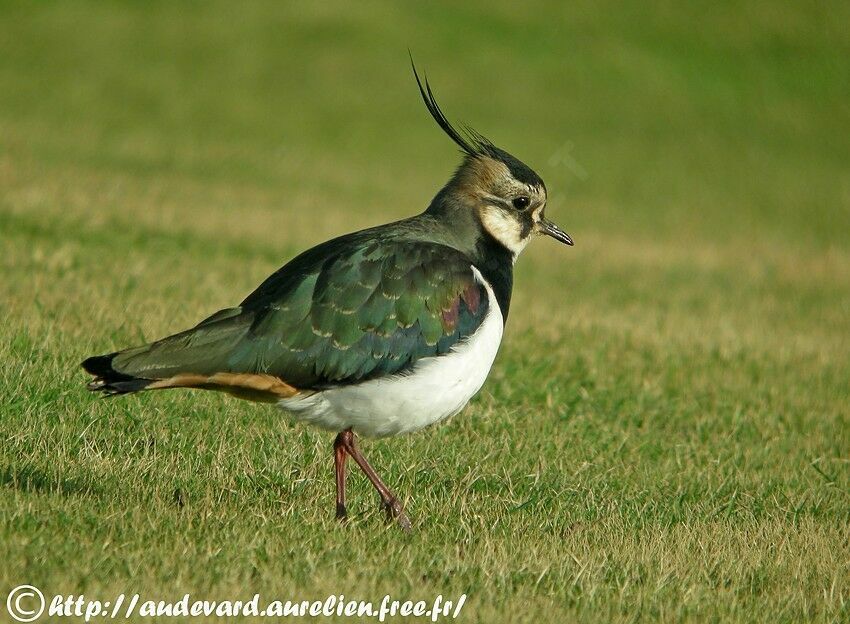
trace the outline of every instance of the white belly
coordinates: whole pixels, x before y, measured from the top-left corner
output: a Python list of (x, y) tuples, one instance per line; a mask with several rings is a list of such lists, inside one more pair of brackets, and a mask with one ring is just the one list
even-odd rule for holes
[(491, 288), (482, 280), (487, 291), (489, 303), (487, 316), (474, 334), (447, 354), (420, 359), (408, 373), (367, 381), (354, 385), (330, 389), (302, 397), (296, 396), (281, 400), (278, 405), (298, 419), (329, 430), (341, 431), (350, 427), (358, 434), (371, 437), (393, 436), (417, 430), (455, 414), (462, 409), (484, 383), (497, 353), (503, 331), (503, 318)]

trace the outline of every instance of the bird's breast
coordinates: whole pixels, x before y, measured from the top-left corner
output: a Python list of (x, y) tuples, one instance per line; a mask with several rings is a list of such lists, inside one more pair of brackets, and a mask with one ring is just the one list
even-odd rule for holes
[(354, 384), (335, 387), (305, 396), (297, 396), (281, 400), (278, 405), (298, 419), (335, 432), (351, 427), (359, 434), (371, 437), (393, 436), (414, 431), (444, 419), (460, 411), (483, 385), (494, 361), (502, 338), (504, 321), (492, 289), (476, 270), (477, 276), (485, 287), (490, 305), (487, 315), (475, 333), (445, 354), (421, 359), (409, 370), (403, 373)]

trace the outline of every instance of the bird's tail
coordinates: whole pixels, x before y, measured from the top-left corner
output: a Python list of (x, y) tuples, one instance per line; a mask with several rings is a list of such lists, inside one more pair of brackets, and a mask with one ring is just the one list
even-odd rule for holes
[(88, 357), (81, 365), (87, 372), (94, 376), (93, 380), (87, 384), (87, 388), (91, 391), (101, 392), (108, 395), (126, 394), (142, 390), (156, 380), (139, 377), (117, 371), (113, 366), (113, 360), (120, 352), (115, 352), (110, 354)]
[(80, 365), (95, 378), (87, 386), (89, 390), (109, 395), (127, 394), (147, 389), (157, 389), (173, 387), (216, 387), (236, 383), (231, 377), (210, 379), (214, 375), (232, 370), (230, 359), (240, 354), (237, 347), (248, 332), (253, 316), (241, 314), (241, 308), (231, 308), (219, 312), (193, 328), (149, 344), (108, 354), (89, 357)]

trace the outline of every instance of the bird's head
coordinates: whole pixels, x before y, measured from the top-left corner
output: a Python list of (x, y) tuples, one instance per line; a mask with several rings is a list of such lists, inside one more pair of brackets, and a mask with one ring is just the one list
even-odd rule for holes
[(436, 198), (429, 211), (470, 211), (482, 228), (516, 257), (535, 234), (548, 235), (567, 245), (573, 245), (572, 238), (544, 216), (547, 198), (546, 186), (538, 174), (511, 154), (497, 147), (489, 140), (471, 128), (462, 125), (460, 131), (451, 125), (439, 107), (426, 78), (423, 84), (414, 66), (413, 71), (423, 99), (431, 115), (442, 129), (461, 149), (464, 155), (463, 161), (453, 177)]

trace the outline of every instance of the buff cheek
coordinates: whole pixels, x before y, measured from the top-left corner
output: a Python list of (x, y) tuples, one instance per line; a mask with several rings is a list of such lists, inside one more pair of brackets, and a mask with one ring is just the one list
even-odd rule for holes
[(529, 214), (511, 214), (500, 208), (493, 206), (486, 206), (481, 213), (481, 221), (485, 230), (506, 248), (516, 257), (525, 247), (529, 240), (533, 225)]

